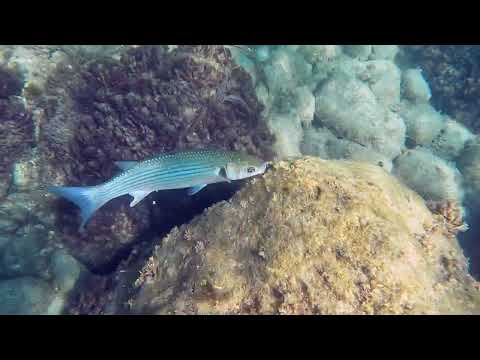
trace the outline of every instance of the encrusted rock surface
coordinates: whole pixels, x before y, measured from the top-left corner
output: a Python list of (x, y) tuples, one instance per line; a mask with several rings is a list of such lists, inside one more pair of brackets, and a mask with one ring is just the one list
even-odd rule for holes
[(467, 262), (445, 217), (440, 215), (432, 215), (421, 198), (377, 166), (343, 161), (326, 161), (313, 158), (306, 158), (292, 162), (279, 162), (262, 177), (254, 180), (229, 201), (216, 204), (190, 223), (175, 229), (158, 243), (135, 283), (139, 290), (129, 301), (133, 313), (222, 314), (228, 313), (281, 314), (421, 314), (478, 313), (480, 309), (480, 294), (477, 283), (468, 275)]

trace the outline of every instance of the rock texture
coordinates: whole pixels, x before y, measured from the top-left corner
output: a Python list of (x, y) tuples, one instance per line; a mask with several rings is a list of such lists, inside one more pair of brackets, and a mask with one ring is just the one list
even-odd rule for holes
[(433, 216), (421, 198), (377, 166), (343, 161), (326, 161), (313, 158), (306, 158), (291, 162), (279, 162), (261, 178), (256, 179), (235, 195), (231, 201), (218, 203), (187, 225), (176, 228), (158, 243), (136, 281), (137, 293), (128, 300), (133, 313), (219, 314), (443, 314), (480, 312), (480, 294), (477, 283), (468, 275), (466, 261), (446, 217), (439, 214)]
[(0, 183), (0, 200), (6, 195), (11, 182), (11, 176), (12, 164), (26, 154), (33, 144), (33, 138), (34, 128), (31, 114), (25, 107), (24, 103), (18, 96), (21, 92), (23, 84), (19, 74), (4, 68), (0, 67), (0, 175), (2, 179)]
[(479, 111), (477, 104), (477, 100), (480, 94), (480, 70), (479, 66), (480, 50), (479, 45), (409, 45), (402, 48), (411, 61), (415, 66), (420, 66), (431, 88), (433, 104), (436, 108), (443, 111), (465, 125), (478, 135), (480, 130)]

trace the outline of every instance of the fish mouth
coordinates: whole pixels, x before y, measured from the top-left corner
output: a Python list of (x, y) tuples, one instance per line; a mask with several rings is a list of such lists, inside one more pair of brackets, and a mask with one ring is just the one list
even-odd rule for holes
[(264, 172), (265, 172), (269, 169), (273, 168), (273, 162), (271, 161), (267, 161), (262, 164), (263, 173)]

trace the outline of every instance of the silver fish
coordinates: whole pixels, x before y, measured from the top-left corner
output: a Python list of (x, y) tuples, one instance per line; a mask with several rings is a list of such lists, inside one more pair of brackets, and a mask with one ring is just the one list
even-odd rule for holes
[(268, 164), (255, 157), (240, 152), (217, 150), (193, 150), (173, 153), (166, 153), (153, 158), (142, 161), (119, 161), (115, 164), (124, 171), (103, 184), (85, 187), (74, 187), (50, 186), (46, 190), (65, 198), (76, 204), (81, 210), (82, 221), (80, 225), (79, 231), (83, 231), (86, 224), (95, 211), (112, 199), (128, 194), (134, 197), (129, 206), (134, 206), (152, 192), (162, 190), (188, 188), (188, 195), (194, 195), (208, 184), (243, 179), (264, 173)]

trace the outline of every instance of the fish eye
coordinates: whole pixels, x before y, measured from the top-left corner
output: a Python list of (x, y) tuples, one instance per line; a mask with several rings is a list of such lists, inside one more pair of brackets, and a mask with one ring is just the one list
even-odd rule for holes
[(255, 170), (255, 167), (248, 167), (247, 170), (248, 173), (252, 173), (255, 172), (256, 168)]

